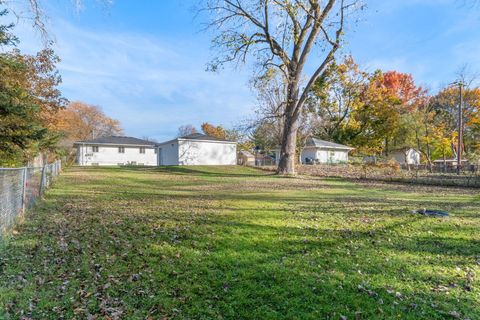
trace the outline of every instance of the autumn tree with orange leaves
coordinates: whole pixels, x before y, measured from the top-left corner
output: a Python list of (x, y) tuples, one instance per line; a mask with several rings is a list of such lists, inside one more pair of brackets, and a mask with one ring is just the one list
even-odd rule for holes
[(57, 130), (64, 136), (63, 145), (71, 146), (76, 141), (92, 139), (105, 136), (118, 135), (124, 134), (119, 121), (109, 117), (102, 111), (100, 107), (76, 101), (69, 104), (65, 109), (60, 111), (58, 115)]
[(202, 132), (207, 135), (221, 139), (226, 139), (227, 137), (227, 131), (221, 126), (216, 126), (211, 124), (207, 122), (206, 122), (201, 125)]
[(319, 126), (313, 131), (315, 135), (330, 141), (351, 145), (357, 148), (358, 152), (369, 154), (388, 154), (390, 150), (409, 145), (413, 147), (418, 145), (416, 138), (416, 113), (426, 102), (428, 96), (426, 90), (416, 84), (411, 75), (394, 71), (384, 72), (378, 70), (373, 73), (364, 72), (351, 56), (346, 56), (343, 61), (332, 63), (323, 77), (319, 78), (313, 87), (308, 102), (308, 109), (318, 117)]
[[(424, 162), (432, 165), (433, 160), (455, 157), (457, 141), (458, 107), (458, 89), (449, 87), (444, 89), (434, 96), (430, 96), (426, 89), (416, 83), (412, 75), (395, 71), (383, 72), (379, 70), (370, 74), (361, 70), (350, 56), (340, 63), (333, 63), (326, 74), (315, 83), (309, 99), (309, 109), (319, 117), (320, 126), (314, 131), (315, 135), (331, 141), (351, 145), (357, 148), (357, 152), (366, 154), (387, 155), (393, 150), (414, 147), (422, 153)], [(467, 88), (464, 92), (464, 151), (469, 159), (475, 161), (480, 158), (480, 88)]]
[(398, 121), (385, 137), (385, 152), (388, 156), (389, 151), (393, 149), (401, 149), (412, 148), (423, 149), (420, 145), (419, 128), (422, 124), (420, 119), (424, 119), (423, 114), (424, 108), (428, 100), (428, 93), (424, 88), (416, 84), (411, 74), (402, 73), (395, 71), (384, 72), (381, 79), (381, 84), (386, 90), (388, 94), (394, 97), (395, 102), (393, 106)]

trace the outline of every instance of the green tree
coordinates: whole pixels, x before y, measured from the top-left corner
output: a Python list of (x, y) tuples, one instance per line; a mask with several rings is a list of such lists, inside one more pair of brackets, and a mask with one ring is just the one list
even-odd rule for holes
[[(463, 111), (464, 135), (463, 139), (464, 145), (464, 150), (467, 155), (472, 154), (477, 154), (480, 150), (480, 88), (466, 88), (463, 93), (464, 104)], [(452, 136), (457, 131), (458, 121), (459, 92), (457, 88), (449, 87), (440, 91), (433, 99), (433, 110), (435, 110), (437, 122), (441, 122), (444, 123), (446, 132), (445, 136)], [(452, 140), (450, 144), (455, 145), (456, 141)], [(455, 140), (458, 138), (455, 134)]]
[(343, 134), (344, 138), (342, 142), (356, 147), (359, 152), (369, 154), (379, 154), (389, 149), (389, 143), (395, 135), (399, 127), (400, 120), (400, 116), (398, 112), (398, 107), (401, 103), (399, 98), (394, 95), (390, 90), (383, 85), (383, 72), (377, 71), (368, 77), (368, 81), (363, 85), (357, 101), (348, 118), (348, 123), (343, 130)]
[[(57, 87), (61, 80), (56, 71), (54, 64), (58, 61), (52, 50), (46, 49), (33, 56), (23, 55), (17, 50), (12, 50), (0, 53), (0, 166), (13, 166), (23, 164), (41, 150), (53, 149), (58, 137), (53, 127), (54, 114), (63, 106), (64, 101)], [(0, 34), (1, 44), (7, 48), (15, 46), (18, 41), (12, 34), (13, 24), (0, 26)], [(0, 15), (5, 16), (9, 11), (3, 10)]]
[(25, 80), (26, 72), (26, 66), (16, 59), (15, 55), (5, 53), (1, 53), (0, 56), (0, 84), (0, 166), (11, 166), (24, 163), (31, 154), (32, 149), (36, 147), (47, 135), (47, 129), (42, 126), (39, 116), (40, 110), (39, 106), (34, 104), (27, 89), (18, 85), (19, 80)]
[(350, 139), (348, 128), (350, 124), (352, 113), (359, 108), (362, 103), (362, 97), (368, 78), (368, 74), (360, 69), (351, 56), (347, 56), (341, 63), (332, 63), (325, 74), (320, 78), (316, 82), (307, 101), (308, 110), (313, 113), (318, 117), (318, 125), (314, 131), (314, 135), (318, 136), (327, 140), (342, 143), (348, 143)]

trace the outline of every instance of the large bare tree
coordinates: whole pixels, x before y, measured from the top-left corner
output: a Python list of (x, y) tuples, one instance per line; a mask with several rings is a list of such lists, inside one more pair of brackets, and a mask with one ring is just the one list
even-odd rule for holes
[(280, 174), (295, 174), (295, 169), (297, 132), (304, 104), (311, 88), (317, 78), (323, 74), (341, 45), (346, 21), (353, 11), (363, 8), (360, 0), (206, 0), (203, 9), (212, 17), (207, 27), (217, 33), (212, 42), (219, 51), (219, 55), (212, 64), (214, 69), (228, 62), (244, 63), (249, 57), (255, 58), (261, 70), (276, 68), (282, 72), (287, 86), (287, 91), (283, 117), (283, 128), (280, 159), (277, 171)]

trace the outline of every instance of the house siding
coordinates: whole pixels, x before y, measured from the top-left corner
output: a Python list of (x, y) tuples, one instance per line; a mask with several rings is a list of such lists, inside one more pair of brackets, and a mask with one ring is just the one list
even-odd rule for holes
[[(123, 166), (134, 162), (138, 165), (155, 166), (157, 163), (157, 156), (154, 147), (145, 146), (145, 153), (140, 153), (140, 146), (103, 145), (99, 144), (82, 144), (77, 146), (77, 164), (83, 166), (102, 165), (109, 166), (122, 164)], [(119, 147), (124, 147), (125, 151), (123, 154), (118, 152)], [(93, 146), (98, 147), (98, 152), (93, 152)]]
[(306, 159), (308, 158), (313, 159), (317, 159), (317, 150), (313, 148), (306, 148), (302, 150), (301, 155), (301, 163), (306, 163)]
[[(305, 164), (307, 158), (313, 159), (322, 164), (333, 163), (347, 163), (349, 158), (348, 157), (348, 152), (350, 152), (346, 150), (332, 149), (323, 148), (307, 147), (302, 150), (300, 158), (302, 164)], [(276, 164), (278, 164), (280, 157), (280, 150), (275, 150), (276, 160)]]
[(348, 162), (348, 151), (344, 150), (335, 149), (317, 148), (307, 148), (302, 151), (302, 163), (306, 163), (306, 158), (314, 159), (323, 164), (330, 163), (344, 163)]
[(158, 165), (179, 165), (179, 146), (178, 141), (173, 141), (165, 143), (158, 145)]
[(178, 143), (178, 165), (236, 165), (237, 159), (237, 152), (235, 143), (208, 141), (180, 140)]
[(411, 150), (408, 150), (406, 156), (404, 151), (396, 151), (391, 153), (390, 156), (393, 159), (401, 165), (407, 164), (412, 165), (417, 165), (421, 163), (421, 156), (419, 152), (414, 149), (409, 149)]

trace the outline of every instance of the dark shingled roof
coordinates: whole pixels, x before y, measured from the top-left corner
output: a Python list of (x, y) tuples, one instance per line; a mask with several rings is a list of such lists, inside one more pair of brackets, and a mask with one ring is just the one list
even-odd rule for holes
[(102, 137), (90, 140), (78, 141), (77, 144), (104, 144), (125, 145), (136, 145), (155, 146), (155, 142), (145, 140), (132, 137), (120, 136), (109, 136), (107, 137)]
[(306, 145), (308, 147), (328, 148), (340, 149), (349, 150), (354, 149), (354, 148), (344, 145), (314, 138), (309, 138)]
[(199, 133), (195, 133), (193, 134), (188, 135), (184, 136), (178, 138), (180, 139), (197, 140), (203, 140), (218, 141), (233, 142), (228, 140), (210, 136), (203, 134)]

